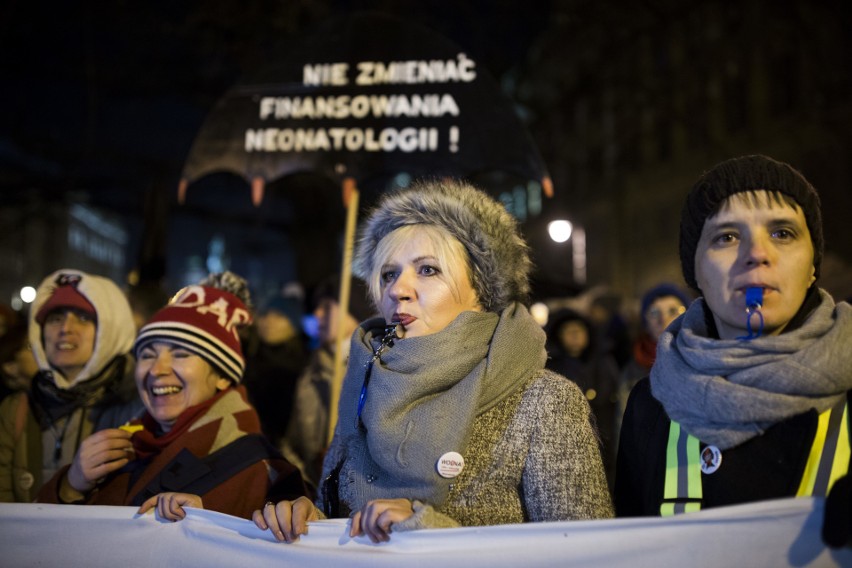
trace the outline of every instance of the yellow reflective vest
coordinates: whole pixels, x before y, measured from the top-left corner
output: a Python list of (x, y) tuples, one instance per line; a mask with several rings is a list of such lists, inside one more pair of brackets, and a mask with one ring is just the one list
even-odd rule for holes
[[(819, 415), (817, 430), (796, 496), (826, 496), (835, 482), (848, 472), (850, 456), (850, 440), (848, 422), (848, 406), (845, 395), (838, 404)], [(677, 422), (671, 421), (666, 452), (666, 464), (663, 501), (660, 506), (661, 517), (700, 510), (703, 499), (700, 443), (698, 439), (684, 431)]]

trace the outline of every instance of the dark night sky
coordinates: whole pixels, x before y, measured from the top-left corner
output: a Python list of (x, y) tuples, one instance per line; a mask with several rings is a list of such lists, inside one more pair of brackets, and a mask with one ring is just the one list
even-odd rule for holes
[[(0, 114), (0, 184), (8, 203), (16, 197), (26, 199), (33, 187), (51, 199), (71, 201), (80, 198), (122, 214), (139, 231), (146, 190), (165, 192), (174, 201), (182, 168), (195, 135), (216, 101), (235, 83), (291, 53), (327, 21), (365, 9), (378, 10), (428, 26), (457, 44), (499, 80), (523, 65), (538, 34), (547, 24), (550, 2), (430, 1), (349, 2), (336, 0), (301, 2), (164, 2), (117, 1), (108, 3), (34, 0), (8, 3), (0, 14), (0, 83), (7, 111)], [(258, 221), (245, 203), (245, 188), (228, 182), (207, 192), (208, 224), (224, 220), (223, 212), (249, 214), (255, 224), (270, 223), (269, 219)], [(258, 232), (248, 245), (261, 252), (282, 245), (261, 227), (249, 228)], [(271, 205), (263, 215), (289, 224), (294, 215)], [(307, 218), (328, 217), (314, 201)], [(296, 228), (304, 234), (318, 228), (301, 226)]]
[[(0, 115), (0, 158), (7, 186), (27, 185), (40, 177), (54, 185), (132, 191), (176, 180), (195, 133), (216, 99), (243, 76), (284, 55), (327, 18), (342, 15), (360, 7), (382, 7), (382, 2), (207, 2), (194, 5), (183, 2), (36, 2), (10, 2), (0, 23), (0, 79), (7, 111)], [(397, 15), (411, 16), (457, 42), (498, 78), (522, 62), (538, 31), (544, 26), (547, 10), (529, 9), (545, 2), (507, 3), (469, 1), (451, 4), (439, 2), (386, 2)]]
[[(335, 0), (166, 2), (10, 0), (0, 8), (0, 84), (5, 108), (0, 115), (0, 185), (7, 201), (33, 187), (60, 199), (85, 193), (93, 203), (139, 218), (145, 192), (156, 188), (174, 197), (182, 168), (196, 132), (218, 98), (241, 79), (272, 62), (285, 57), (329, 19), (364, 9), (380, 10), (428, 26), (458, 44), (497, 79), (513, 97), (543, 153), (557, 185), (557, 197), (582, 203), (602, 200), (598, 183), (586, 184), (585, 194), (570, 183), (569, 175), (583, 176), (581, 154), (571, 144), (576, 101), (586, 96), (598, 111), (603, 84), (610, 80), (631, 105), (662, 98), (673, 85), (694, 84), (695, 89), (706, 88), (693, 75), (666, 80), (651, 76), (636, 78), (629, 51), (660, 29), (701, 29), (702, 8), (671, 0), (649, 0), (633, 4), (587, 0), (460, 0), (455, 2), (432, 0)], [(800, 41), (813, 64), (807, 69), (821, 82), (815, 100), (802, 102), (800, 132), (805, 133), (812, 116), (826, 108), (835, 113), (826, 123), (841, 146), (824, 160), (850, 155), (848, 92), (852, 92), (848, 33), (849, 11), (841, 1), (813, 4), (803, 1), (726, 3), (719, 0), (705, 3), (732, 23), (740, 25), (745, 14), (766, 14), (767, 30), (780, 30), (776, 43), (783, 44), (785, 36)], [(731, 61), (749, 61), (748, 43), (723, 42), (724, 52), (714, 49), (699, 50), (688, 71), (732, 52)], [(728, 156), (728, 147), (703, 148), (702, 160), (689, 163), (690, 173)], [(733, 27), (743, 38), (758, 37), (771, 47), (775, 33)], [(623, 154), (638, 146), (625, 130), (618, 137)], [(810, 159), (816, 174), (846, 166)], [(819, 191), (845, 191), (843, 184), (826, 183)], [(843, 227), (836, 220), (840, 206), (825, 212), (835, 217), (831, 227)], [(848, 204), (847, 196), (828, 201)], [(827, 176), (830, 183), (846, 178)]]

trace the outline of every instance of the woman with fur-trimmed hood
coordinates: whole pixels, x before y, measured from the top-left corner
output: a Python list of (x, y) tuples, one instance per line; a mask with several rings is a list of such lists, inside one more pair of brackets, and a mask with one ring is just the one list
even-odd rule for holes
[(42, 484), (64, 465), (70, 463), (83, 439), (100, 430), (119, 426), (137, 414), (142, 408), (133, 380), (133, 359), (129, 352), (133, 344), (135, 329), (129, 304), (123, 292), (109, 279), (72, 269), (61, 269), (46, 277), (39, 286), (30, 314), (29, 339), (39, 370), (33, 381), (29, 392), (7, 397), (0, 406), (0, 501), (32, 502)]
[(610, 517), (612, 508), (588, 404), (575, 383), (545, 369), (545, 334), (526, 309), (531, 263), (516, 223), (501, 204), (463, 182), (425, 182), (385, 196), (362, 227), (356, 253), (355, 273), (366, 281), (380, 317), (363, 322), (352, 337), (348, 369), (343, 384), (335, 434), (323, 466), (324, 497), (315, 505), (306, 499), (269, 504), (254, 513), (255, 524), (289, 543), (307, 532), (307, 522), (327, 516), (351, 516), (350, 536), (365, 535), (375, 542), (388, 540), (391, 532), (416, 529)]

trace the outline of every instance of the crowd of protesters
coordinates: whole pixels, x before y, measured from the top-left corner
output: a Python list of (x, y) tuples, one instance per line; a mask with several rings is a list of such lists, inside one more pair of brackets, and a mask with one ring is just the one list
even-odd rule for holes
[[(721, 162), (700, 176), (686, 197), (678, 240), (685, 286), (661, 281), (631, 299), (603, 293), (586, 301), (554, 305), (544, 328), (530, 316), (529, 251), (516, 223), (496, 201), (462, 181), (423, 182), (384, 197), (362, 225), (356, 255), (356, 284), (346, 313), (338, 303), (339, 274), (310, 287), (310, 301), (284, 292), (253, 306), (249, 282), (230, 272), (217, 273), (170, 296), (155, 286), (123, 292), (112, 280), (73, 269), (60, 269), (44, 278), (26, 315), (0, 305), (0, 501), (132, 505), (171, 520), (183, 519), (185, 506), (207, 508), (248, 518), (288, 543), (306, 533), (309, 521), (332, 516), (351, 517), (350, 534), (381, 542), (400, 531), (422, 528), (626, 516), (663, 516), (764, 499), (811, 495), (827, 497), (824, 539), (833, 546), (851, 542), (848, 399), (852, 388), (852, 308), (818, 287), (824, 243), (819, 198), (813, 186), (793, 167), (764, 156), (747, 156)], [(331, 383), (343, 379), (338, 422), (332, 425)], [(164, 479), (178, 467), (211, 472), (183, 480)], [(306, 311), (318, 320), (318, 338), (309, 338), (302, 326)], [(626, 300), (639, 306), (634, 315), (622, 309)], [(335, 377), (335, 361), (344, 363), (345, 376)], [(452, 407), (452, 427), (440, 417)]]

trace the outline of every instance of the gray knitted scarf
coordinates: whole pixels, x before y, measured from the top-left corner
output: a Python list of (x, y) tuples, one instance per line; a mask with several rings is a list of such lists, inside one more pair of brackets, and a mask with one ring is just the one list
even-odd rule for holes
[(801, 327), (779, 335), (759, 337), (749, 341), (708, 338), (702, 297), (693, 302), (683, 317), (673, 323), (661, 337), (650, 379), (653, 396), (660, 401), (671, 419), (679, 423), (692, 435), (723, 450), (736, 446), (762, 433), (772, 425), (812, 409), (822, 412), (836, 404), (852, 387), (852, 306), (846, 303), (835, 304), (830, 295), (820, 289), (820, 302)]
[(474, 419), (500, 402), (523, 385), (526, 379), (543, 367), (546, 359), (544, 332), (521, 304), (512, 304), (500, 314), (489, 312), (464, 312), (442, 331), (427, 336), (397, 340), (374, 365), (367, 391), (366, 404), (362, 413), (363, 426), (357, 426), (357, 403), (365, 373), (365, 367), (382, 335), (382, 327), (370, 329), (359, 328), (353, 337), (349, 364), (341, 395), (337, 436), (342, 436), (346, 447), (348, 478), (340, 483), (355, 483), (346, 492), (356, 497), (348, 505), (355, 510), (371, 499), (407, 497), (438, 506), (446, 500), (451, 480), (440, 477), (435, 468), (439, 459), (446, 452), (458, 452), (464, 456)]

